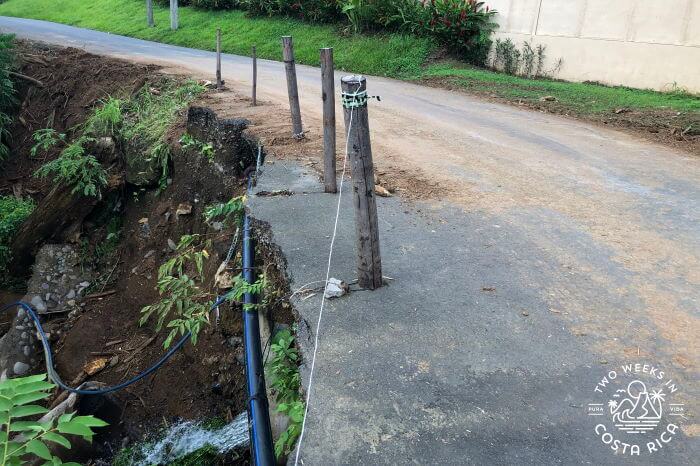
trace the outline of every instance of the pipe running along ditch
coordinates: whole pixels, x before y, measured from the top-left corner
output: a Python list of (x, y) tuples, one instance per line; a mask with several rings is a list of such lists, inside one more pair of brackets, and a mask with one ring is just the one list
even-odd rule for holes
[[(269, 412), (269, 403), (267, 398), (259, 324), (258, 311), (254, 306), (257, 302), (257, 297), (251, 293), (245, 293), (243, 309), (245, 361), (248, 400), (246, 404), (249, 418), (249, 434), (253, 464), (257, 466), (271, 466), (275, 464), (274, 447)], [(0, 313), (19, 306), (30, 316), (36, 328), (44, 351), (46, 371), (50, 380), (63, 390), (81, 395), (104, 395), (121, 390), (151, 375), (166, 363), (191, 337), (191, 331), (185, 334), (155, 363), (147, 369), (129, 380), (113, 386), (99, 389), (85, 389), (69, 387), (61, 378), (54, 367), (51, 347), (38, 315), (30, 304), (23, 301), (18, 301), (0, 307)], [(250, 284), (254, 283), (254, 243), (250, 233), (250, 219), (246, 211), (244, 218), (244, 230), (242, 255), (244, 280)], [(226, 301), (231, 291), (218, 297), (210, 309), (210, 312)]]

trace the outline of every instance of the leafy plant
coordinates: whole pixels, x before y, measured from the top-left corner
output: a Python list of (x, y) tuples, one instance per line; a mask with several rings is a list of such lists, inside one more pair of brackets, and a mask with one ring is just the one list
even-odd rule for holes
[(541, 44), (534, 48), (530, 42), (524, 41), (521, 49), (519, 50), (510, 38), (503, 40), (497, 39), (494, 44), (491, 62), (491, 67), (508, 74), (534, 78), (543, 76), (547, 74), (543, 71), (546, 56), (545, 51), (547, 47)]
[(4, 284), (9, 278), (5, 269), (10, 259), (11, 253), (9, 246), (16, 231), (25, 219), (30, 215), (36, 205), (31, 198), (19, 199), (13, 196), (0, 196), (0, 284)]
[(106, 100), (102, 101), (102, 105), (95, 109), (95, 110), (85, 123), (85, 133), (96, 137), (103, 136), (116, 136), (124, 120), (123, 109), (124, 104), (122, 100), (110, 97)]
[(220, 203), (211, 205), (206, 208), (203, 215), (206, 222), (210, 224), (217, 220), (222, 222), (226, 225), (238, 225), (241, 223), (245, 210), (245, 196), (240, 196), (231, 199), (225, 203)]
[(213, 162), (215, 153), (212, 143), (205, 143), (196, 139), (185, 132), (179, 141), (183, 149), (191, 149), (199, 153), (203, 157), (207, 158), (211, 162)]
[(45, 152), (60, 143), (65, 143), (66, 134), (58, 133), (52, 128), (46, 128), (35, 131), (32, 136), (35, 142), (34, 146), (31, 148), (30, 153), (31, 157), (36, 157), (41, 152)]
[(84, 146), (92, 138), (82, 137), (69, 145), (63, 150), (58, 158), (42, 166), (33, 175), (40, 178), (52, 177), (55, 182), (69, 186), (73, 186), (72, 193), (80, 192), (83, 196), (90, 196), (99, 197), (101, 188), (107, 185), (107, 174), (97, 159), (92, 155), (86, 154)]
[(278, 404), (277, 411), (289, 416), (289, 426), (280, 436), (275, 443), (275, 453), (278, 458), (292, 451), (295, 443), (301, 432), (305, 407), (299, 392), (301, 380), (298, 368), (299, 355), (294, 343), (294, 337), (290, 330), (286, 329), (276, 333), (273, 338), (271, 346), (272, 357), (267, 364), (267, 371), (271, 381), (271, 385), (275, 393), (275, 398)]
[[(204, 262), (210, 257), (207, 249), (211, 249), (211, 242), (200, 235), (182, 235), (176, 249), (176, 255), (163, 264), (159, 268), (157, 289), (162, 298), (158, 303), (142, 307), (140, 325), (144, 325), (152, 316), (156, 316), (156, 331), (162, 330), (165, 320), (174, 312), (174, 317), (165, 325), (170, 331), (164, 342), (164, 347), (168, 349), (175, 337), (191, 332), (193, 345), (197, 342), (199, 332), (209, 321), (209, 315), (215, 303), (216, 295), (205, 287)], [(226, 296), (227, 301), (240, 302), (245, 293), (260, 294), (264, 287), (264, 275), (261, 275), (255, 283), (249, 285), (240, 274), (232, 280), (233, 286)]]
[(491, 46), (491, 35), (497, 27), (494, 17), (496, 11), (489, 8), (483, 1), (469, 0), (432, 0), (425, 6), (430, 10), (431, 18), (425, 26), (427, 32), (436, 37), (445, 45), (461, 55), (465, 60), (479, 65), (485, 63)]
[(25, 464), (32, 454), (46, 461), (43, 465), (61, 465), (80, 466), (76, 463), (64, 463), (50, 452), (48, 444), (57, 444), (70, 450), (72, 444), (64, 435), (75, 435), (91, 442), (95, 433), (92, 428), (103, 427), (108, 424), (92, 416), (77, 416), (73, 413), (60, 416), (57, 421), (27, 420), (29, 418), (48, 413), (46, 408), (32, 403), (48, 398), (54, 385), (47, 382), (45, 373), (27, 377), (10, 379), (0, 382), (0, 425), (4, 426), (0, 434), (0, 465), (14, 465)]
[(0, 162), (9, 156), (9, 149), (6, 143), (11, 136), (8, 128), (12, 122), (10, 115), (11, 108), (16, 104), (15, 89), (13, 81), (10, 74), (14, 66), (15, 61), (14, 50), (14, 35), (0, 34)]

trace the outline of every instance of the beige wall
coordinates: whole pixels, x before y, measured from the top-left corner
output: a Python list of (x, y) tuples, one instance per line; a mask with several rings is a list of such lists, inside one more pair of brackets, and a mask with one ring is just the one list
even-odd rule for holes
[(676, 85), (693, 92), (700, 92), (700, 0), (487, 0), (487, 4), (498, 11), (497, 19), (500, 25), (496, 37), (510, 37), (519, 47), (524, 40), (546, 45), (546, 54), (550, 65), (561, 57), (562, 66), (556, 77), (574, 81), (599, 81), (608, 84), (667, 90)]

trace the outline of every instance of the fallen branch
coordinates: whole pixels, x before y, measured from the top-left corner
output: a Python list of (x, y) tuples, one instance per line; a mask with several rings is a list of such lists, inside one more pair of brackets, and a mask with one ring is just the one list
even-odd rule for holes
[(43, 88), (44, 84), (40, 81), (32, 77), (19, 73), (11, 71), (9, 71), (8, 74), (30, 82), (38, 86)]
[(89, 295), (84, 297), (83, 300), (87, 300), (100, 298), (108, 296), (113, 294), (116, 293), (116, 290), (108, 290), (108, 291), (92, 294)]

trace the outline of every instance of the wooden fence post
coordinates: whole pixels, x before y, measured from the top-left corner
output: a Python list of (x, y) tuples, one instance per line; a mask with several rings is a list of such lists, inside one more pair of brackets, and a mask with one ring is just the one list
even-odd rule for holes
[(256, 47), (254, 44), (252, 47), (253, 75), (252, 94), (252, 105), (255, 106), (257, 105), (256, 97), (257, 91), (257, 64)]
[(178, 28), (178, 0), (170, 0), (170, 17), (171, 29), (173, 30), (177, 30)]
[(328, 193), (337, 193), (336, 176), (336, 127), (335, 104), (334, 72), (333, 53), (333, 48), (322, 48), (320, 51), (320, 57), (322, 81), (323, 123), (324, 167), (324, 190)]
[(296, 72), (294, 57), (292, 36), (282, 36), (283, 54), (283, 58), (285, 65), (286, 76), (292, 122), (293, 132), (293, 137), (300, 139), (304, 137), (303, 132), (301, 115), (299, 103), (299, 99)]
[(216, 34), (216, 86), (219, 91), (222, 87), (221, 70), (221, 29), (217, 27)]
[(352, 172), (353, 194), (353, 203), (355, 207), (358, 280), (361, 288), (374, 289), (381, 287), (383, 283), (382, 279), (381, 262), (373, 167), (368, 118), (366, 86), (366, 78), (362, 76), (345, 76), (341, 80), (345, 124)]
[(149, 27), (153, 27), (155, 25), (154, 21), (152, 0), (146, 0), (147, 20), (147, 24)]

